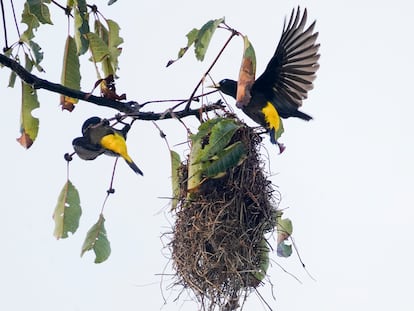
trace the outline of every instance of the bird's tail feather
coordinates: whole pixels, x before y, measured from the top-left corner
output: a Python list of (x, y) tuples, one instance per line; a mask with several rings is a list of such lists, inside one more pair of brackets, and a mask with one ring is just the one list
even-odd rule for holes
[(143, 176), (143, 173), (138, 167), (132, 160), (130, 161), (129, 162), (126, 158), (125, 160), (126, 162), (134, 172)]
[(272, 128), (269, 130), (270, 140), (272, 144), (277, 144), (277, 141), (275, 137), (275, 130), (276, 129)]
[(312, 120), (313, 118), (309, 115), (298, 110), (297, 110), (294, 115), (294, 116), (306, 121)]

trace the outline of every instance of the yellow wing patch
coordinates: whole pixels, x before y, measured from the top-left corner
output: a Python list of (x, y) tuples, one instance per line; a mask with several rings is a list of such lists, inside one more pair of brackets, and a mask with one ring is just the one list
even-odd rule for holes
[(102, 138), (100, 142), (101, 146), (106, 149), (111, 151), (119, 155), (124, 158), (127, 162), (132, 162), (132, 160), (129, 156), (127, 150), (126, 142), (124, 138), (120, 135), (116, 133), (112, 134), (110, 134), (103, 137)]
[(271, 102), (267, 102), (266, 106), (262, 109), (262, 111), (265, 117), (265, 120), (270, 129), (274, 129), (275, 132), (277, 132), (281, 126), (281, 122), (280, 117), (276, 109), (272, 103)]

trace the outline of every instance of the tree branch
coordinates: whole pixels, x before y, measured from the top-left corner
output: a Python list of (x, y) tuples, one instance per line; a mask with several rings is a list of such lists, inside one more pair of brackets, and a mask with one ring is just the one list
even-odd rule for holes
[(190, 116), (194, 116), (200, 119), (203, 113), (216, 110), (222, 110), (226, 107), (220, 99), (215, 103), (210, 104), (199, 108), (186, 110), (185, 109), (175, 112), (170, 109), (162, 113), (148, 112), (141, 112), (141, 111), (134, 113), (128, 113), (128, 116), (141, 120), (154, 121), (167, 119), (178, 118), (182, 118)]
[(128, 113), (136, 112), (140, 107), (138, 103), (133, 101), (123, 102), (102, 97), (98, 97), (91, 94), (65, 87), (65, 86), (42, 79), (33, 74), (28, 71), (16, 61), (0, 53), (0, 63), (14, 71), (25, 83), (32, 85), (36, 89), (44, 89), (56, 93), (70, 97), (93, 103), (100, 106), (103, 106), (115, 109), (121, 112)]
[(56, 93), (81, 100), (101, 106), (105, 106), (126, 114), (136, 119), (151, 121), (155, 121), (164, 119), (179, 118), (190, 116), (195, 116), (199, 118), (203, 112), (206, 112), (224, 108), (224, 106), (220, 100), (218, 102), (196, 109), (185, 109), (180, 111), (174, 112), (173, 109), (167, 110), (161, 113), (138, 111), (142, 106), (135, 101), (123, 102), (117, 100), (113, 100), (108, 98), (95, 96), (91, 94), (69, 88), (64, 86), (38, 77), (28, 71), (16, 61), (0, 53), (0, 63), (13, 71), (26, 83), (31, 85), (36, 89), (44, 89)]

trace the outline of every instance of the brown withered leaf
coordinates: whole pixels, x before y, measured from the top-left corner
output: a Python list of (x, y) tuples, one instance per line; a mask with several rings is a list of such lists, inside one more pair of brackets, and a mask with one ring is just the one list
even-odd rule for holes
[(116, 93), (116, 89), (113, 75), (112, 74), (105, 78), (106, 79), (102, 79), (98, 80), (95, 84), (95, 88), (98, 85), (100, 85), (101, 95), (106, 98), (114, 100), (126, 100), (126, 94), (123, 94), (119, 95)]
[(33, 141), (27, 133), (23, 131), (20, 137), (16, 139), (23, 147), (27, 149), (30, 148), (33, 143)]
[(247, 37), (248, 36), (244, 36), (244, 50), (243, 57), (239, 73), (238, 84), (237, 89), (236, 104), (238, 108), (242, 108), (248, 105), (251, 98), (251, 94), (250, 91), (252, 86), (255, 81), (256, 61), (255, 52), (253, 47)]
[(73, 111), (75, 107), (75, 102), (76, 104), (77, 100), (73, 98), (67, 96), (61, 95), (60, 98), (61, 109), (64, 110), (68, 110), (66, 111), (72, 112)]

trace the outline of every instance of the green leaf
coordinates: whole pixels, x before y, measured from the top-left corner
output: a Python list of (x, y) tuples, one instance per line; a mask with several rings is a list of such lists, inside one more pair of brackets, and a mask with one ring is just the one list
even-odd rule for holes
[(115, 21), (108, 19), (106, 21), (108, 25), (109, 34), (108, 41), (108, 46), (111, 47), (117, 47), (124, 42), (123, 38), (119, 36), (120, 27), (119, 26)]
[(92, 54), (93, 59), (95, 63), (103, 61), (106, 57), (108, 57), (110, 53), (107, 45), (97, 34), (90, 32), (86, 34), (86, 36), (89, 41), (89, 47)]
[(290, 237), (293, 231), (293, 226), (291, 220), (287, 218), (286, 219), (282, 219), (283, 212), (279, 212), (277, 216), (277, 234), (278, 232), (277, 241), (277, 252), (278, 256), (283, 257), (289, 257), (292, 253), (292, 246), (287, 244), (286, 245), (286, 240)]
[[(22, 103), (21, 107), (20, 130), (21, 136), (17, 140), (23, 147), (28, 148), (32, 145), (36, 138), (38, 134), (39, 122), (38, 118), (33, 117), (32, 111), (40, 106), (37, 96), (36, 90), (32, 86), (27, 84), (22, 81)], [(25, 67), (30, 72), (33, 64), (30, 59), (26, 55), (26, 63)]]
[(97, 35), (108, 45), (108, 39), (109, 35), (108, 30), (101, 22), (100, 20), (96, 19), (94, 25), (94, 30)]
[(240, 125), (236, 123), (233, 119), (222, 119), (221, 121), (216, 123), (211, 129), (211, 133), (209, 138), (208, 143), (200, 154), (200, 158), (197, 160), (202, 162), (208, 160), (215, 155), (223, 151), (224, 148), (226, 148), (234, 134), (240, 127)]
[(80, 200), (78, 191), (69, 180), (68, 180), (63, 187), (58, 198), (58, 201), (54, 211), (53, 217), (55, 224), (54, 235), (57, 239), (64, 238), (68, 238), (68, 232), (75, 233), (78, 228), (80, 219), (82, 212), (80, 204)]
[(30, 12), (34, 15), (35, 15), (39, 22), (43, 24), (53, 24), (50, 18), (50, 14), (48, 6), (44, 3), (50, 3), (50, 0), (27, 0), (26, 4), (27, 3), (29, 7)]
[(171, 162), (171, 167), (172, 173), (171, 171), (172, 181), (172, 205), (171, 209), (173, 210), (177, 207), (179, 195), (180, 195), (180, 177), (179, 179), (180, 174), (179, 169), (181, 164), (181, 160), (179, 155), (177, 152), (170, 150)]
[(94, 62), (102, 62), (102, 67), (105, 77), (108, 77), (110, 75), (116, 75), (116, 71), (118, 68), (118, 59), (122, 51), (122, 49), (118, 46), (123, 43), (123, 39), (119, 35), (120, 27), (115, 21), (111, 20), (105, 20), (109, 28), (106, 28), (99, 20), (95, 20), (95, 31), (93, 34), (89, 33), (87, 35)]
[(196, 40), (199, 30), (195, 28), (194, 28), (186, 35), (187, 39), (187, 45), (179, 50), (177, 59), (171, 60), (169, 60), (166, 66), (167, 67), (168, 67), (184, 56), (185, 54), (194, 42)]
[(279, 127), (280, 128), (276, 129), (275, 134), (275, 139), (278, 140), (276, 139), (280, 138), (284, 131), (283, 122), (281, 118), (279, 117), (280, 120)]
[(224, 119), (222, 118), (218, 117), (204, 122), (199, 126), (197, 134), (191, 135), (190, 138), (192, 142), (191, 149), (188, 162), (188, 177), (187, 188), (190, 193), (196, 191), (202, 182), (201, 176), (202, 168), (203, 167), (199, 160), (198, 160), (203, 151), (202, 147), (203, 147), (202, 143), (210, 133), (214, 125)]
[(178, 54), (178, 58), (179, 58), (183, 57), (186, 52), (189, 48), (194, 43), (197, 38), (199, 31), (198, 29), (194, 28), (186, 35), (187, 39), (187, 46), (180, 49)]
[(95, 254), (95, 263), (101, 263), (105, 261), (110, 255), (111, 251), (110, 244), (107, 238), (107, 234), (104, 225), (105, 219), (101, 213), (100, 216), (96, 224), (93, 225), (88, 232), (82, 247), (81, 253), (81, 257), (88, 251), (93, 250)]
[(225, 119), (221, 117), (217, 117), (215, 118), (214, 118), (202, 123), (201, 124), (198, 129), (198, 131), (197, 133), (190, 136), (191, 140), (198, 140), (203, 139), (208, 135), (209, 135), (214, 125)]
[(200, 162), (197, 163), (196, 159), (200, 156), (200, 152), (202, 151), (202, 137), (198, 136), (194, 136), (190, 139), (192, 140), (191, 149), (188, 161), (188, 174), (187, 189), (189, 194), (197, 191), (202, 182), (201, 175), (202, 170), (202, 166)]
[(14, 88), (15, 83), (17, 75), (13, 70), (10, 74), (9, 79), (8, 87)]
[(89, 15), (87, 11), (87, 5), (85, 0), (76, 0), (76, 5), (74, 9), (74, 16), (75, 24), (74, 22), (75, 30), (74, 35), (76, 41), (78, 54), (81, 55), (85, 53), (88, 49), (89, 43), (85, 35), (90, 32), (89, 25)]
[(194, 44), (195, 54), (198, 61), (203, 61), (209, 45), (212, 37), (215, 31), (220, 24), (225, 21), (223, 17), (219, 19), (209, 21), (202, 26), (200, 30), (196, 28), (194, 28), (186, 35), (187, 39), (187, 45), (179, 50), (177, 59), (168, 61), (167, 67), (171, 65), (184, 56), (190, 47)]
[(256, 279), (260, 281), (261, 281), (265, 278), (269, 265), (269, 261), (270, 261), (269, 257), (269, 253), (270, 251), (267, 242), (265, 238), (263, 238), (260, 243), (258, 247), (257, 251), (259, 255), (259, 260), (258, 271), (254, 272), (253, 274)]
[[(69, 35), (66, 40), (65, 48), (64, 53), (62, 70), (61, 79), (61, 84), (65, 86), (76, 90), (80, 90), (80, 83), (81, 79), (79, 59), (77, 52), (76, 41)], [(60, 95), (62, 105), (70, 104), (74, 104), (78, 102), (78, 99), (71, 98), (63, 95)]]
[(280, 217), (279, 215), (277, 222), (277, 229), (278, 235), (283, 235), (283, 239), (286, 239), (292, 234), (293, 230), (293, 226), (291, 220), (287, 218), (282, 219), (281, 215)]
[(123, 38), (119, 36), (120, 27), (117, 23), (111, 20), (106, 20), (109, 29), (108, 36), (108, 43), (107, 43), (109, 51), (109, 58), (106, 60), (109, 62), (108, 66), (108, 70), (104, 71), (106, 77), (111, 74), (115, 75), (116, 71), (118, 68), (118, 59), (120, 55), (122, 50), (119, 46), (124, 42)]
[(188, 191), (193, 191), (197, 189), (203, 181), (202, 176), (217, 178), (225, 174), (226, 170), (241, 164), (246, 156), (246, 151), (244, 145), (240, 142), (227, 147), (236, 130), (240, 127), (233, 119), (227, 119), (219, 117), (205, 122), (199, 126), (197, 134), (191, 135), (192, 145), (188, 163)]
[[(42, 51), (41, 50), (42, 48), (35, 42), (31, 40), (28, 42), (32, 52), (33, 52), (34, 57), (35, 57), (34, 61), (34, 65), (38, 65), (43, 59), (43, 55), (44, 55)], [(41, 68), (40, 72), (44, 71)]]
[(292, 245), (289, 245), (284, 242), (277, 244), (277, 255), (280, 257), (290, 257), (292, 253)]
[(27, 25), (27, 29), (23, 33), (20, 38), (21, 41), (28, 43), (34, 36), (33, 31), (37, 29), (40, 25), (40, 23), (45, 24), (53, 24), (50, 18), (50, 14), (48, 6), (44, 3), (50, 3), (50, 0), (27, 0), (24, 5), (24, 9), (22, 13), (22, 18), (21, 22)]
[(220, 154), (216, 155), (214, 160), (210, 162), (203, 163), (202, 170), (202, 175), (211, 178), (219, 178), (225, 175), (227, 170), (238, 166), (247, 158), (246, 149), (242, 142), (239, 141), (225, 148)]
[(25, 2), (24, 7), (24, 9), (22, 13), (22, 18), (21, 22), (27, 25), (27, 28), (23, 33), (20, 38), (21, 41), (27, 42), (32, 39), (34, 35), (33, 31), (39, 27), (40, 25), (38, 18), (33, 14), (30, 12), (30, 8), (28, 2)]
[(202, 26), (197, 35), (197, 37), (194, 43), (195, 43), (195, 53), (196, 57), (199, 61), (203, 61), (212, 37), (215, 31), (219, 25), (223, 22), (224, 22), (224, 18), (219, 18), (221, 19), (211, 20), (207, 22), (207, 23)]

